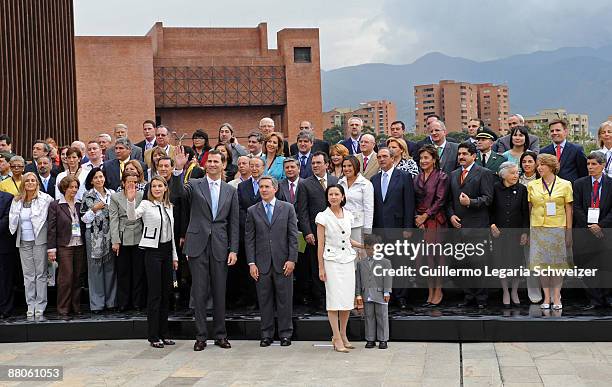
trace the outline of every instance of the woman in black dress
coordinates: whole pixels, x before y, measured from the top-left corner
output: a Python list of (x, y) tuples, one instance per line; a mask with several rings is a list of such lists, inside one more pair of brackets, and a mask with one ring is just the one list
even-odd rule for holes
[[(499, 173), (501, 180), (495, 183), (493, 201), (490, 207), (491, 233), (493, 237), (493, 264), (496, 269), (515, 269), (525, 265), (524, 250), (519, 246), (524, 246), (527, 242), (527, 233), (529, 229), (529, 210), (526, 187), (519, 183), (519, 168), (514, 162), (505, 162), (500, 166)], [(503, 291), (503, 305), (509, 308), (511, 300), (514, 305), (520, 305), (518, 294), (518, 284), (520, 277), (516, 276), (508, 276), (501, 279)], [(510, 295), (508, 281), (510, 277), (512, 281), (512, 291)]]

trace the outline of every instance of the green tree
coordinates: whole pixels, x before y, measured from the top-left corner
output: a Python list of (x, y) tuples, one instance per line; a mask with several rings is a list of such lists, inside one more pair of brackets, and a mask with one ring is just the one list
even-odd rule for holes
[(459, 143), (460, 143), (468, 139), (469, 137), (470, 136), (466, 133), (462, 132), (451, 132), (447, 134), (447, 138), (451, 139)]
[(328, 142), (330, 144), (335, 144), (344, 139), (344, 131), (342, 127), (340, 126), (333, 126), (333, 127), (325, 130), (323, 134), (323, 136), (324, 140)]

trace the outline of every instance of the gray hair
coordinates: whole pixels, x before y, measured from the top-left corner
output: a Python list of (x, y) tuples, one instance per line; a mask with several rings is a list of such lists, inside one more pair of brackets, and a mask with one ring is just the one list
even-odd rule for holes
[(347, 123), (348, 123), (349, 125), (351, 120), (355, 120), (358, 121), (361, 126), (363, 126), (363, 120), (359, 117), (353, 116), (348, 119)]
[(297, 167), (299, 170), (301, 166), (299, 161), (296, 159), (292, 157), (287, 157), (283, 162), (283, 166), (284, 166), (289, 163), (294, 163)]
[(10, 157), (9, 163), (13, 162), (14, 161), (21, 162), (25, 164), (25, 159), (21, 156), (17, 155)]
[(517, 117), (519, 119), (519, 123), (520, 125), (524, 125), (525, 121), (524, 117), (520, 114), (516, 113), (509, 116), (512, 117)]
[(447, 128), (443, 120), (437, 119), (439, 120), (433, 121), (428, 125), (432, 125), (436, 123), (439, 123), (442, 130), (447, 131)]
[(278, 189), (278, 180), (272, 176), (268, 175), (262, 175), (264, 176), (260, 177), (259, 182), (261, 182), (261, 180), (270, 180), (273, 186), (277, 191)]
[(600, 151), (594, 151), (587, 155), (587, 160), (594, 160), (599, 164), (604, 166), (607, 160), (605, 155)]
[(302, 130), (298, 133), (297, 140), (298, 141), (301, 139), (305, 139), (311, 142), (312, 143), (314, 143), (314, 135), (312, 131), (310, 130)]
[(366, 133), (361, 136), (360, 140), (366, 138), (370, 138), (374, 144), (376, 140), (375, 138), (372, 134)]
[(498, 175), (503, 179), (505, 178), (508, 173), (510, 173), (511, 170), (515, 168), (518, 169), (518, 165), (511, 161), (506, 161), (501, 164), (499, 168)]
[(112, 141), (112, 137), (108, 134), (106, 133), (102, 133), (97, 136), (99, 137), (103, 137), (106, 141), (110, 142)]
[(72, 142), (71, 147), (75, 147), (79, 149), (83, 152), (86, 151), (86, 146), (84, 142), (76, 140), (77, 141)]
[(380, 147), (378, 151), (378, 153), (383, 150), (387, 150), (389, 153), (391, 158), (394, 158), (395, 156), (395, 151), (392, 149), (385, 146), (386, 147)]
[(37, 140), (34, 142), (34, 146), (36, 144), (43, 144), (44, 150), (47, 154), (48, 153), (51, 151), (51, 147), (46, 141), (42, 140)]
[(130, 149), (132, 144), (130, 140), (129, 139), (125, 137), (120, 137), (122, 138), (118, 138), (115, 142), (115, 146), (118, 145), (123, 145), (125, 148)]
[(275, 125), (274, 120), (272, 118), (268, 117), (263, 117), (259, 122), (259, 126), (260, 126), (265, 122), (271, 123), (274, 127)]
[(118, 125), (117, 123), (114, 127), (115, 130), (119, 128), (123, 129), (128, 130), (128, 129), (127, 125), (120, 123)]

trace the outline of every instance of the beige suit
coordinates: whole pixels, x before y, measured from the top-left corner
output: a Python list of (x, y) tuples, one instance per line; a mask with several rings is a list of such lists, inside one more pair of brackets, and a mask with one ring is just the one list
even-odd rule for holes
[(371, 179), (371, 177), (378, 173), (380, 168), (379, 165), (376, 152), (372, 152), (368, 158), (367, 166), (364, 171), (364, 157), (363, 153), (356, 154), (356, 156), (360, 163), (361, 167), (360, 171), (365, 178), (369, 180)]
[[(148, 168), (152, 168), (152, 164), (151, 155), (153, 150), (157, 148), (157, 146), (155, 147), (150, 149), (145, 152), (144, 157), (144, 161)], [(172, 158), (174, 158), (175, 154), (176, 146), (170, 145), (169, 146), (169, 152), (168, 156)]]

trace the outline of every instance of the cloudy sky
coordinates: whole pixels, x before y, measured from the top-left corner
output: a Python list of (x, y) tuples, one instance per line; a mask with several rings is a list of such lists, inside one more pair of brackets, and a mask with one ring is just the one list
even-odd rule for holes
[(318, 27), (320, 31), (322, 66), (325, 70), (364, 63), (379, 62), (398, 64), (410, 63), (428, 52), (437, 51), (449, 55), (481, 60), (494, 59), (510, 55), (569, 46), (586, 46), (597, 47), (612, 43), (612, 2), (608, 0), (444, 0), (429, 1), (417, 0), (258, 0), (226, 0), (222, 1), (200, 0), (75, 0), (75, 26), (77, 35), (144, 35), (157, 20), (168, 26), (215, 27), (254, 27), (261, 21), (268, 22), (269, 46), (276, 47), (276, 31), (290, 27)]

